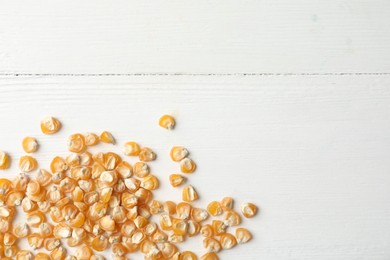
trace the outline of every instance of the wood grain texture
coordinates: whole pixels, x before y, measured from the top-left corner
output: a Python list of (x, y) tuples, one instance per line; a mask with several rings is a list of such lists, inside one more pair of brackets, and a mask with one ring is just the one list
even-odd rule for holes
[[(0, 148), (9, 152), (15, 159), (22, 155), (20, 142), (25, 135), (37, 136), (43, 146), (38, 155), (42, 166), (47, 167), (52, 154), (66, 154), (65, 139), (72, 132), (111, 130), (118, 141), (118, 147), (101, 146), (102, 149), (120, 149), (120, 144), (128, 140), (137, 140), (143, 144), (148, 144), (158, 152), (159, 160), (152, 164), (153, 172), (162, 179), (161, 189), (157, 191), (158, 197), (180, 199), (180, 192), (169, 187), (167, 183), (168, 174), (177, 171), (177, 165), (168, 160), (168, 148), (176, 143), (188, 147), (199, 166), (198, 171), (190, 177), (190, 181), (199, 191), (202, 200), (195, 204), (205, 206), (206, 202), (227, 195), (236, 196), (238, 205), (245, 201), (253, 201), (261, 207), (259, 217), (244, 221), (244, 225), (253, 230), (254, 238), (252, 243), (221, 253), (221, 259), (265, 259), (269, 260), (298, 259), (387, 260), (390, 256), (390, 203), (390, 162), (388, 158), (390, 151), (390, 77), (365, 76), (321, 77), (270, 76), (266, 77), (39, 77), (0, 77)], [(43, 136), (39, 130), (39, 119), (48, 114), (58, 116), (65, 126), (57, 136)], [(173, 113), (178, 121), (177, 129), (171, 133), (157, 127), (157, 120), (162, 113)], [(200, 239), (187, 243), (184, 248), (196, 248), (197, 253), (201, 253)], [(12, 170), (1, 174), (6, 177), (17, 174), (15, 162)], [(140, 254), (131, 259), (142, 259)]]
[(236, 1), (227, 0), (205, 1), (144, 1), (120, 0), (115, 2), (90, 0), (80, 2), (75, 0), (61, 1), (57, 0), (51, 1), (40, 0), (34, 1), (19, 0), (15, 1), (1, 1), (0, 16), (0, 73), (130, 73), (326, 73), (350, 72), (355, 73), (390, 73), (390, 54), (387, 50), (390, 44), (389, 17), (390, 2), (383, 0), (366, 1), (362, 0), (348, 1), (343, 0), (327, 1), (312, 0)]

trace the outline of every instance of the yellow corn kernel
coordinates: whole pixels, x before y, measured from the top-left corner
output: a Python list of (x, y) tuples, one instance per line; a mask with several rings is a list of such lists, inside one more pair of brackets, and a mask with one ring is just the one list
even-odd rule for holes
[(83, 245), (77, 249), (75, 253), (76, 258), (79, 260), (89, 260), (93, 254), (92, 249), (85, 245)]
[(59, 131), (61, 127), (61, 124), (59, 120), (53, 117), (47, 117), (42, 120), (40, 125), (41, 127), (41, 131), (45, 134), (50, 135), (55, 133)]
[(47, 201), (54, 204), (55, 203), (59, 201), (59, 200), (63, 198), (63, 195), (60, 190), (57, 186), (51, 186), (47, 192), (46, 197)]
[(31, 248), (35, 250), (43, 247), (44, 239), (44, 238), (39, 235), (41, 234), (35, 233), (31, 234), (27, 237), (28, 244), (29, 244)]
[(46, 238), (44, 237), (48, 237), (52, 236), (53, 232), (53, 226), (51, 224), (47, 223), (41, 223), (38, 228), (39, 228), (39, 232), (40, 236)]
[(36, 180), (39, 182), (42, 187), (45, 187), (52, 183), (52, 174), (47, 171), (43, 169), (40, 169), (36, 176)]
[(198, 258), (195, 253), (194, 253), (190, 251), (185, 251), (181, 253), (180, 252), (179, 260), (197, 260)]
[(17, 223), (13, 228), (13, 234), (18, 238), (23, 238), (28, 236), (29, 232), (29, 228), (27, 224), (23, 223)]
[(79, 212), (75, 217), (69, 220), (69, 225), (73, 228), (78, 228), (83, 226), (85, 222), (85, 218), (86, 218), (84, 214), (85, 213)]
[(152, 236), (152, 241), (158, 243), (162, 242), (166, 242), (168, 238), (167, 234), (162, 231), (159, 229), (157, 229)]
[(146, 255), (148, 255), (156, 257), (156, 253), (157, 255), (159, 253), (159, 249), (158, 249), (156, 244), (150, 240), (149, 239), (145, 239), (140, 245), (140, 251)]
[(21, 191), (13, 191), (9, 193), (8, 194), (6, 198), (6, 205), (9, 206), (17, 206), (21, 205), (22, 200), (24, 197), (24, 193)]
[(65, 260), (66, 254), (66, 249), (64, 247), (60, 246), (51, 251), (50, 255), (52, 259)]
[(243, 215), (247, 218), (250, 218), (257, 214), (257, 209), (256, 205), (255, 205), (251, 203), (243, 203), (245, 204), (241, 205), (241, 211)]
[(85, 137), (82, 135), (78, 133), (74, 134), (73, 133), (70, 137), (69, 135), (67, 146), (68, 144), (68, 150), (71, 152), (78, 153), (82, 153), (86, 151), (87, 147), (85, 143)]
[(44, 241), (44, 245), (45, 249), (49, 251), (53, 251), (53, 250), (61, 245), (61, 241), (59, 239), (51, 238), (46, 238)]
[(241, 219), (240, 215), (236, 212), (232, 210), (230, 210), (226, 212), (225, 219), (225, 223), (229, 226), (236, 226), (240, 224), (241, 223)]
[(214, 231), (211, 225), (209, 224), (205, 224), (207, 225), (202, 226), (200, 230), (201, 235), (205, 237), (213, 237), (214, 235)]
[(3, 244), (6, 246), (11, 246), (16, 243), (17, 237), (11, 233), (5, 233), (3, 239)]
[(212, 252), (208, 252), (210, 253), (207, 253), (201, 256), (201, 260), (219, 260), (219, 258), (216, 253)]
[(214, 239), (215, 238), (206, 237), (203, 241), (203, 245), (205, 249), (209, 252), (216, 252), (214, 253), (221, 251), (222, 248), (221, 245), (218, 240)]
[(22, 146), (24, 151), (27, 153), (33, 153), (37, 151), (38, 147), (38, 142), (35, 138), (31, 137), (25, 137), (22, 142)]
[(126, 208), (131, 208), (137, 205), (138, 203), (138, 198), (133, 194), (126, 192), (122, 194), (121, 199), (122, 205)]
[(105, 131), (101, 133), (100, 137), (100, 141), (104, 142), (105, 143), (109, 143), (114, 144), (116, 143), (114, 138), (112, 134), (110, 132), (106, 131)]
[(224, 233), (227, 227), (224, 223), (223, 221), (217, 220), (213, 220), (211, 225), (213, 229), (213, 233), (215, 236), (219, 236), (220, 234)]
[(174, 245), (171, 243), (165, 242), (163, 243), (158, 243), (157, 246), (162, 255), (164, 259), (172, 259), (172, 257), (178, 250), (178, 248)]
[(9, 168), (10, 164), (10, 158), (8, 154), (2, 151), (0, 151), (0, 170), (4, 170)]
[(185, 177), (179, 174), (172, 174), (169, 176), (170, 184), (174, 187), (176, 187), (181, 185), (186, 179)]
[(148, 176), (144, 177), (141, 181), (141, 182), (140, 186), (148, 190), (154, 190), (158, 188), (159, 184), (157, 177), (153, 175), (149, 174)]
[(131, 237), (135, 231), (136, 229), (136, 227), (133, 221), (127, 220), (129, 221), (127, 221), (121, 225), (120, 233), (124, 236), (129, 237)]
[(213, 201), (209, 203), (207, 207), (208, 212), (213, 216), (217, 216), (222, 214), (223, 212), (223, 211), (222, 207), (220, 203), (216, 201)]
[(126, 221), (127, 210), (122, 206), (117, 206), (112, 209), (111, 215), (113, 219), (116, 223), (120, 224)]
[(185, 219), (185, 220), (189, 219), (189, 218), (191, 214), (192, 207), (189, 203), (183, 202), (181, 202), (177, 204), (176, 208), (176, 212), (178, 216), (179, 219)]
[(152, 151), (153, 150), (147, 147), (145, 147), (141, 149), (138, 156), (141, 161), (146, 162), (152, 161), (156, 159), (156, 154)]
[(65, 223), (60, 223), (56, 225), (55, 224), (53, 231), (53, 233), (54, 237), (59, 239), (68, 238), (72, 235), (72, 231), (71, 227), (70, 227)]
[(178, 235), (183, 236), (187, 234), (188, 225), (186, 220), (184, 220), (173, 218), (172, 221), (172, 229), (174, 233)]
[(194, 161), (189, 158), (185, 158), (180, 161), (180, 167), (182, 172), (185, 173), (193, 173), (195, 171), (196, 167), (196, 165)]
[(174, 234), (176, 233), (171, 233), (168, 237), (168, 242), (175, 243), (180, 243), (184, 241), (185, 240), (185, 236)]
[(26, 221), (27, 225), (31, 226), (32, 227), (40, 227), (38, 226), (46, 220), (46, 218), (45, 216), (42, 212), (38, 211), (34, 211), (32, 212), (27, 214)]
[(134, 193), (137, 197), (140, 204), (146, 204), (151, 200), (153, 195), (151, 191), (148, 190), (141, 187)]
[(106, 250), (108, 247), (108, 239), (104, 236), (96, 236), (92, 241), (91, 245), (93, 249), (100, 252)]
[(37, 169), (38, 164), (35, 158), (34, 158), (30, 156), (22, 156), (19, 161), (19, 168), (21, 171), (22, 172), (27, 173), (33, 171)]
[(112, 243), (111, 249), (115, 257), (116, 256), (123, 256), (127, 253), (127, 249), (121, 244), (119, 243), (114, 243), (113, 245)]
[(99, 179), (105, 186), (112, 187), (116, 184), (118, 180), (118, 176), (116, 172), (117, 171), (105, 171), (100, 175)]
[(91, 132), (84, 134), (85, 140), (85, 144), (88, 146), (93, 146), (98, 144), (99, 142), (99, 137), (94, 133), (89, 133)]
[(173, 215), (176, 214), (176, 203), (172, 201), (165, 201), (162, 205), (162, 207), (163, 211), (169, 215)]
[(221, 201), (220, 203), (224, 211), (225, 210), (229, 210), (233, 209), (233, 206), (234, 202), (232, 197), (224, 197)]
[(115, 229), (115, 222), (111, 216), (109, 215), (107, 215), (105, 216), (99, 220), (99, 227), (105, 231), (110, 232), (114, 231)]
[(11, 246), (5, 246), (4, 249), (4, 256), (7, 257), (11, 258), (12, 257), (16, 256), (17, 252), (19, 252), (20, 251), (17, 245), (15, 244)]
[(189, 186), (184, 187), (182, 193), (182, 197), (183, 201), (190, 202), (191, 202), (198, 199), (198, 195), (194, 188), (193, 187), (189, 185)]
[(248, 230), (244, 228), (237, 228), (235, 234), (236, 239), (238, 244), (241, 244), (246, 243), (250, 240), (252, 239), (252, 235), (249, 230)]
[(45, 253), (39, 252), (40, 253), (36, 254), (34, 260), (51, 260), (50, 256), (49, 255)]
[(170, 156), (173, 161), (178, 162), (182, 160), (188, 156), (189, 155), (189, 151), (185, 148), (181, 146), (176, 146), (172, 147), (170, 152)]
[(200, 208), (193, 208), (191, 212), (191, 219), (196, 222), (201, 222), (205, 220), (209, 217), (209, 212), (208, 214), (207, 210)]
[(143, 178), (145, 177), (150, 173), (150, 169), (148, 165), (144, 162), (136, 162), (133, 169), (135, 177)]
[(171, 230), (172, 228), (172, 221), (171, 217), (167, 214), (163, 213), (165, 214), (161, 214), (160, 217), (159, 221), (160, 223), (160, 227), (164, 230)]
[(123, 153), (128, 156), (138, 156), (141, 150), (139, 144), (135, 142), (128, 142), (124, 144)]
[(187, 234), (190, 238), (191, 237), (196, 235), (199, 234), (201, 227), (201, 225), (199, 223), (192, 220), (188, 220), (187, 225), (188, 223)]
[(38, 200), (37, 205), (40, 211), (45, 212), (43, 213), (48, 213), (50, 209), (51, 205), (48, 201), (39, 201)]
[(220, 243), (222, 247), (222, 249), (230, 249), (234, 247), (237, 243), (236, 239), (232, 234), (228, 233), (223, 233), (225, 234), (221, 234), (220, 239)]
[(65, 160), (62, 158), (58, 156), (55, 156), (51, 162), (50, 168), (52, 172), (53, 173), (66, 171), (68, 169), (68, 165), (67, 165)]
[(149, 222), (145, 227), (144, 229), (145, 235), (149, 236), (153, 235), (153, 234), (157, 229), (157, 224), (153, 222)]
[(117, 165), (115, 169), (121, 178), (125, 179), (131, 177), (133, 172), (132, 166), (128, 163), (126, 161), (122, 161)]
[(16, 256), (16, 260), (33, 260), (34, 258), (33, 254), (30, 251), (26, 250), (21, 250), (17, 252)]
[(156, 215), (162, 212), (163, 210), (163, 206), (161, 202), (156, 200), (152, 200), (149, 206), (150, 206), (150, 213), (154, 215)]
[(66, 177), (60, 181), (59, 186), (60, 191), (64, 193), (71, 193), (75, 188), (77, 184), (77, 183), (74, 179), (67, 177)]
[(166, 115), (168, 114), (164, 115), (159, 119), (159, 125), (163, 128), (170, 130), (174, 128), (176, 123), (174, 118), (170, 115)]

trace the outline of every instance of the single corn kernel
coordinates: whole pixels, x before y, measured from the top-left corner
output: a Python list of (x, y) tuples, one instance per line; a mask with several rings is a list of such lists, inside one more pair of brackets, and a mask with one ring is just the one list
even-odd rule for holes
[(171, 148), (170, 155), (171, 159), (176, 162), (179, 162), (185, 158), (189, 155), (189, 151), (185, 148), (181, 146), (175, 146)]
[(99, 137), (94, 133), (89, 133), (91, 132), (84, 134), (85, 140), (85, 144), (88, 146), (93, 146), (98, 144), (99, 142)]
[(149, 206), (150, 206), (150, 213), (154, 215), (156, 215), (162, 212), (163, 211), (163, 207), (162, 203), (156, 200), (152, 200)]
[(220, 203), (216, 201), (213, 201), (209, 203), (207, 207), (208, 212), (213, 216), (217, 216), (222, 214), (223, 212), (223, 211), (222, 207)]
[(189, 158), (185, 158), (180, 161), (180, 167), (182, 172), (185, 173), (193, 173), (195, 171), (196, 167), (196, 165), (194, 161)]
[(34, 158), (30, 156), (22, 156), (19, 161), (19, 168), (21, 171), (22, 172), (27, 173), (33, 171), (37, 169), (38, 164), (35, 158)]
[(48, 254), (40, 252), (41, 253), (36, 254), (34, 260), (51, 260), (50, 256)]
[(112, 243), (111, 249), (115, 257), (116, 256), (123, 256), (127, 253), (127, 249), (121, 244), (119, 243), (114, 243), (113, 245)]
[(131, 165), (125, 161), (121, 161), (116, 167), (115, 170), (117, 171), (121, 178), (123, 178), (123, 179), (131, 177), (133, 172), (133, 169)]
[(156, 159), (156, 155), (150, 148), (146, 147), (145, 147), (140, 150), (139, 155), (138, 155), (140, 160), (146, 162), (152, 161)]
[(30, 227), (35, 227), (37, 228), (42, 223), (46, 220), (45, 214), (39, 211), (34, 211), (32, 212), (27, 214), (26, 221), (27, 225), (32, 226)]
[(103, 217), (99, 220), (99, 227), (105, 231), (110, 232), (114, 231), (115, 229), (115, 222), (112, 217), (113, 216), (107, 215)]
[(176, 208), (176, 212), (178, 216), (179, 219), (185, 219), (185, 220), (189, 219), (191, 214), (192, 208), (192, 207), (189, 203), (183, 202), (181, 202), (177, 204)]
[(68, 139), (68, 150), (71, 152), (78, 153), (82, 153), (86, 151), (87, 147), (85, 143), (85, 138), (83, 135), (76, 133), (77, 134), (72, 134)]
[(198, 259), (195, 253), (194, 253), (190, 251), (183, 251), (185, 252), (181, 252), (179, 258), (179, 260), (196, 260)]
[(23, 150), (27, 153), (33, 153), (37, 151), (38, 147), (38, 143), (36, 139), (32, 137), (25, 137), (22, 142), (22, 144)]
[(215, 238), (206, 237), (203, 241), (203, 245), (205, 249), (209, 252), (216, 252), (214, 253), (221, 251), (222, 248), (221, 245), (218, 240), (214, 239)]
[(30, 251), (26, 250), (21, 250), (17, 252), (16, 256), (16, 260), (33, 260), (34, 258), (33, 254)]
[(243, 215), (247, 218), (250, 218), (257, 214), (257, 209), (256, 205), (255, 205), (251, 203), (243, 203), (245, 204), (241, 205), (241, 211)]
[(50, 167), (50, 168), (52, 172), (53, 173), (65, 171), (68, 169), (68, 166), (65, 160), (62, 158), (58, 156), (56, 156), (56, 158), (55, 156), (51, 162)]
[(188, 224), (186, 220), (176, 219), (174, 218), (172, 221), (172, 228), (173, 232), (177, 235), (184, 236), (187, 234)]
[(66, 256), (66, 249), (64, 247), (60, 246), (51, 251), (50, 255), (52, 259), (55, 259), (64, 260)]
[(221, 201), (220, 203), (224, 211), (225, 210), (229, 210), (233, 209), (233, 206), (234, 202), (232, 197), (224, 197)]
[(39, 227), (39, 232), (42, 237), (48, 237), (52, 236), (53, 232), (53, 226), (51, 224), (47, 223), (41, 223)]
[(163, 115), (159, 120), (159, 125), (163, 128), (170, 130), (172, 130), (175, 126), (176, 123), (174, 118), (170, 115)]
[(181, 185), (186, 179), (185, 177), (179, 174), (172, 174), (169, 176), (170, 184), (174, 187), (176, 187)]
[(9, 168), (10, 164), (10, 160), (9, 155), (2, 151), (0, 151), (0, 170), (4, 170)]
[(213, 237), (214, 235), (214, 231), (211, 225), (209, 224), (205, 224), (207, 225), (202, 226), (200, 232), (202, 236), (207, 237)]
[(162, 254), (162, 257), (165, 259), (172, 259), (172, 257), (178, 250), (178, 248), (174, 245), (171, 243), (165, 242), (163, 243), (158, 243), (157, 246), (159, 250)]
[(222, 249), (230, 249), (234, 247), (237, 243), (236, 239), (232, 234), (228, 233), (223, 233), (225, 234), (221, 234), (220, 239), (220, 243), (222, 247)]
[(53, 117), (45, 117), (41, 122), (41, 129), (44, 134), (50, 135), (55, 133), (59, 131), (61, 127), (61, 124), (59, 120)]
[(31, 248), (35, 250), (43, 247), (44, 239), (44, 238), (39, 235), (41, 234), (36, 233), (32, 233), (34, 234), (31, 234), (27, 237), (28, 243), (29, 244)]
[(21, 203), (24, 197), (24, 193), (21, 191), (13, 191), (9, 193), (6, 198), (6, 205), (9, 206), (17, 206), (21, 205)]
[(67, 224), (63, 223), (59, 223), (59, 224), (54, 226), (53, 233), (54, 237), (58, 238), (59, 239), (67, 238), (71, 237), (72, 233), (72, 229)]
[(189, 185), (189, 186), (184, 187), (182, 193), (182, 197), (183, 201), (190, 202), (194, 201), (198, 199), (198, 195), (194, 188), (193, 187)]
[(162, 205), (162, 207), (163, 211), (169, 215), (173, 215), (176, 214), (176, 203), (172, 201), (165, 201)]
[(92, 249), (85, 245), (83, 245), (77, 249), (75, 255), (78, 260), (89, 260), (93, 254)]
[(208, 214), (207, 210), (200, 208), (193, 208), (191, 212), (191, 219), (196, 222), (201, 222), (205, 220), (209, 217), (209, 212)]
[(159, 184), (157, 177), (153, 175), (149, 174), (148, 176), (144, 177), (141, 181), (141, 182), (140, 186), (148, 190), (154, 190), (158, 188)]
[(238, 245), (239, 244), (247, 243), (248, 241), (252, 239), (252, 235), (249, 230), (248, 230), (244, 228), (237, 228), (235, 234)]
[(187, 234), (190, 238), (191, 237), (196, 235), (199, 234), (201, 227), (201, 225), (197, 222), (190, 220), (188, 220), (187, 225), (188, 223)]
[(171, 233), (168, 238), (168, 242), (175, 243), (180, 243), (184, 241), (185, 240), (185, 236), (174, 234), (176, 233)]
[(100, 141), (104, 142), (105, 143), (109, 143), (114, 144), (116, 143), (114, 138), (112, 134), (110, 132), (106, 131), (105, 131), (101, 133), (100, 137)]
[(117, 206), (112, 209), (111, 215), (113, 219), (116, 223), (120, 224), (126, 221), (127, 210), (122, 206)]
[(134, 174), (136, 177), (143, 178), (147, 176), (150, 172), (150, 169), (148, 165), (144, 162), (138, 162), (134, 164), (134, 169), (133, 167)]
[(225, 216), (225, 221), (226, 225), (231, 226), (236, 226), (240, 224), (241, 223), (241, 219), (240, 215), (236, 212), (232, 210), (228, 210)]
[(172, 220), (170, 216), (168, 214), (164, 213), (165, 214), (161, 214), (160, 217), (159, 222), (160, 220), (160, 226), (162, 229), (167, 231), (172, 229)]
[(140, 146), (135, 142), (128, 142), (124, 144), (123, 153), (128, 156), (138, 156), (140, 152)]
[(97, 236), (92, 240), (92, 244), (91, 245), (93, 249), (100, 252), (106, 250), (108, 247), (108, 239), (104, 236)]
[(23, 238), (28, 236), (29, 232), (29, 228), (27, 224), (23, 223), (17, 223), (13, 228), (13, 234), (18, 238)]
[(212, 252), (208, 252), (210, 253), (207, 253), (201, 256), (201, 260), (219, 260), (219, 258), (216, 253)]
[(212, 225), (213, 230), (213, 234), (216, 236), (218, 236), (223, 233), (224, 233), (227, 227), (224, 223), (223, 221), (217, 220), (213, 220), (211, 225)]
[(3, 242), (5, 246), (11, 246), (16, 243), (17, 237), (11, 233), (5, 233), (3, 238)]

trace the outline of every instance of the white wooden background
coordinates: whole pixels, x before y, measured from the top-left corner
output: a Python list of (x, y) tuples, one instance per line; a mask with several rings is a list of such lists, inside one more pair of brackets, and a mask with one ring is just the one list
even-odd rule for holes
[[(201, 195), (198, 205), (230, 194), (237, 198), (237, 202), (253, 201), (262, 208), (259, 216), (243, 223), (254, 232), (254, 242), (220, 254), (222, 259), (376, 259), (390, 259), (390, 134), (390, 30), (390, 1), (311, 1), (307, 0), (245, 1), (109, 1), (6, 1), (0, 0), (0, 148), (16, 158), (22, 155), (21, 140), (26, 135), (36, 135), (43, 144), (39, 153), (41, 165), (46, 167), (53, 154), (66, 154), (65, 139), (72, 132), (111, 130), (120, 143), (133, 138), (158, 150), (159, 160), (152, 165), (156, 175), (166, 181), (169, 173), (177, 170), (177, 166), (168, 160), (167, 150), (175, 143), (188, 146), (200, 168), (190, 179)], [(38, 121), (47, 114), (57, 115), (65, 125), (58, 135), (48, 137), (40, 134)], [(155, 125), (162, 113), (173, 113), (178, 119), (178, 128), (172, 132), (164, 131)], [(164, 182), (157, 194), (163, 198), (180, 198), (179, 191), (171, 188)], [(195, 248), (198, 254), (202, 252), (199, 239), (185, 244), (185, 248)], [(18, 173), (14, 163), (11, 171), (0, 174), (11, 177)], [(101, 149), (112, 149), (109, 145)]]

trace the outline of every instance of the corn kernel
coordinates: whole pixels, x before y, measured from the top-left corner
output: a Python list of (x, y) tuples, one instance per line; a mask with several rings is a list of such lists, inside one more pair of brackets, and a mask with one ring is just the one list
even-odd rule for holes
[(207, 207), (208, 212), (213, 216), (217, 216), (222, 214), (223, 212), (223, 211), (222, 207), (220, 203), (216, 201), (213, 201), (209, 203)]
[(182, 194), (182, 197), (183, 201), (190, 202), (191, 202), (198, 199), (198, 195), (194, 188), (193, 187), (189, 185), (189, 186), (184, 187)]
[(115, 144), (116, 142), (113, 136), (110, 132), (105, 131), (101, 133), (100, 137), (100, 141), (105, 142), (103, 143), (108, 143)]
[(61, 124), (59, 120), (53, 117), (45, 117), (41, 122), (41, 129), (43, 133), (48, 135), (53, 134), (59, 131), (61, 127)]
[(37, 151), (38, 147), (38, 143), (36, 139), (32, 137), (25, 137), (22, 142), (22, 146), (24, 151), (27, 153), (32, 153)]
[(19, 168), (21, 171), (22, 172), (27, 173), (33, 171), (37, 169), (38, 164), (35, 158), (34, 158), (30, 156), (22, 156), (19, 161)]
[(84, 134), (85, 140), (86, 147), (87, 146), (93, 146), (98, 144), (99, 142), (99, 137), (94, 133), (89, 133), (91, 132)]
[(158, 188), (159, 184), (157, 177), (153, 175), (149, 174), (148, 176), (144, 177), (141, 181), (141, 182), (140, 186), (148, 190), (154, 190)]
[(182, 260), (196, 260), (198, 259), (195, 253), (194, 253), (190, 251), (185, 251), (181, 253), (180, 252), (180, 256), (179, 259)]
[(180, 161), (180, 167), (182, 172), (185, 173), (193, 173), (195, 171), (196, 167), (196, 165), (194, 161), (189, 158), (185, 158)]
[(236, 239), (232, 234), (228, 233), (223, 233), (225, 234), (221, 234), (220, 239), (220, 243), (222, 247), (222, 249), (230, 249), (234, 247), (237, 243)]
[(128, 156), (138, 156), (141, 150), (139, 145), (135, 142), (128, 142), (124, 144), (123, 153)]
[(169, 176), (170, 184), (174, 187), (176, 187), (181, 185), (186, 179), (185, 177), (179, 174), (172, 174)]
[(205, 249), (209, 252), (216, 252), (214, 253), (221, 251), (222, 248), (221, 245), (218, 240), (214, 239), (215, 238), (206, 237), (203, 241), (203, 245)]
[(138, 155), (140, 160), (146, 162), (152, 161), (156, 159), (156, 155), (150, 148), (146, 147), (145, 147), (140, 150), (139, 155)]
[(150, 169), (148, 165), (144, 162), (138, 162), (134, 164), (134, 169), (133, 167), (134, 174), (136, 177), (143, 178), (147, 176), (150, 172)]
[(207, 253), (201, 256), (201, 260), (219, 260), (219, 258), (216, 253), (212, 252), (208, 252), (210, 253)]
[(77, 133), (75, 134), (71, 134), (73, 135), (69, 136), (67, 146), (68, 144), (68, 150), (71, 152), (78, 153), (82, 153), (86, 151), (87, 147), (85, 143), (85, 137), (82, 135)]
[(257, 214), (257, 209), (256, 205), (255, 205), (251, 203), (243, 203), (245, 204), (241, 205), (241, 211), (243, 215), (247, 218), (250, 218)]
[(10, 165), (10, 160), (9, 155), (2, 151), (0, 151), (0, 170), (8, 169)]
[(228, 210), (225, 216), (225, 223), (229, 226), (236, 226), (240, 224), (241, 223), (241, 219), (240, 215), (236, 212), (232, 210)]
[(185, 158), (189, 155), (189, 151), (185, 148), (181, 146), (175, 146), (171, 148), (170, 155), (171, 159), (176, 162), (179, 162)]
[(235, 234), (238, 245), (239, 244), (247, 243), (248, 241), (252, 239), (252, 235), (249, 230), (248, 230), (244, 228), (237, 228)]
[(224, 197), (220, 203), (224, 211), (225, 210), (229, 210), (233, 209), (233, 204), (234, 202), (232, 197)]
[(174, 118), (170, 115), (164, 115), (160, 118), (159, 123), (159, 125), (163, 128), (170, 130), (174, 128), (176, 123)]

